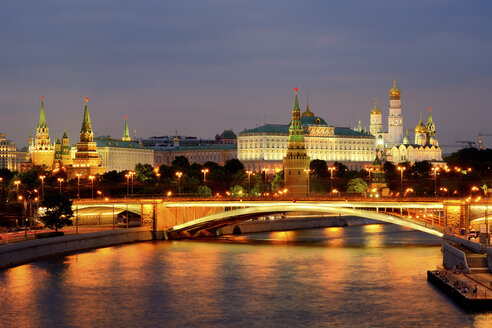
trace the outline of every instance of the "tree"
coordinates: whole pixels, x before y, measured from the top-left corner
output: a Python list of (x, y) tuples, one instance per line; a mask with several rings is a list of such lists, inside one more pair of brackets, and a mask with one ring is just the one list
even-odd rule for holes
[(347, 170), (348, 172), (347, 166), (346, 166), (343, 164), (338, 162), (334, 162), (333, 166), (335, 167), (335, 171), (334, 173), (336, 177), (343, 177), (343, 176)]
[(367, 191), (367, 183), (363, 180), (360, 178), (354, 178), (350, 180), (349, 180), (347, 184), (347, 188), (346, 190), (347, 192), (358, 193), (362, 193), (366, 191)]
[(152, 165), (149, 164), (145, 164), (137, 163), (135, 167), (136, 177), (136, 179), (142, 182), (147, 182), (152, 180), (153, 178), (153, 174), (154, 174)]
[(70, 226), (73, 224), (71, 218), (73, 217), (72, 202), (69, 198), (64, 195), (63, 196), (55, 193), (46, 195), (43, 205), (46, 209), (45, 213), (41, 217), (40, 215), (40, 220), (47, 226), (52, 229), (55, 229), (56, 233), (57, 231), (65, 226)]
[(182, 170), (186, 170), (190, 168), (190, 164), (188, 158), (184, 156), (178, 156), (173, 160), (172, 165), (177, 167), (178, 169)]
[(284, 186), (284, 171), (281, 171), (274, 174), (273, 180), (271, 184), (272, 188), (272, 191), (276, 191), (283, 188)]
[(231, 195), (234, 197), (242, 197), (246, 195), (246, 193), (243, 188), (243, 187), (239, 185), (235, 185), (235, 186), (230, 188)]
[(242, 163), (237, 159), (232, 159), (225, 162), (224, 168), (232, 174), (235, 174), (237, 171), (244, 170), (244, 167)]
[(310, 165), (310, 169), (312, 172), (312, 176), (318, 178), (322, 178), (328, 176), (328, 170), (326, 161), (316, 159), (311, 161)]
[(211, 189), (209, 187), (205, 186), (201, 185), (203, 186), (199, 186), (197, 191), (200, 197), (210, 197), (212, 196)]

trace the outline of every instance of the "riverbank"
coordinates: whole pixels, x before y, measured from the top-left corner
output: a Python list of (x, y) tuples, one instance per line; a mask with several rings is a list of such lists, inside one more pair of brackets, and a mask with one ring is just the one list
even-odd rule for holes
[(382, 223), (378, 221), (361, 217), (351, 216), (316, 216), (308, 217), (305, 215), (300, 216), (294, 216), (281, 219), (269, 220), (255, 220), (247, 221), (225, 227), (218, 230), (219, 235), (225, 235), (249, 233), (263, 232), (292, 230), (314, 228), (337, 227), (341, 227)]
[(0, 246), (0, 269), (4, 269), (33, 261), (45, 257), (54, 255), (65, 254), (79, 251), (98, 248), (127, 243), (152, 240), (152, 234), (149, 229), (135, 228), (126, 229), (108, 230), (74, 235), (70, 235), (50, 238), (33, 240), (28, 240), (24, 242)]

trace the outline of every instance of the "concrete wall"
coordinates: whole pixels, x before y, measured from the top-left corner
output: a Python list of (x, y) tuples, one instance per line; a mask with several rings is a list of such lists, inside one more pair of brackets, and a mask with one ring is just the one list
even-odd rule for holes
[(450, 241), (456, 243), (458, 243), (464, 246), (472, 251), (476, 253), (482, 253), (486, 250), (483, 249), (481, 244), (471, 241), (467, 239), (448, 234), (444, 234), (443, 239), (444, 240)]
[(104, 247), (118, 244), (152, 240), (152, 234), (148, 229), (134, 228), (129, 229), (108, 230), (91, 233), (72, 235), (27, 241), (6, 245), (0, 246), (0, 269), (2, 269), (36, 260), (43, 257), (89, 249)]
[(465, 272), (470, 272), (470, 270), (467, 263), (466, 256), (464, 252), (454, 247), (450, 244), (444, 241), (442, 245), (443, 259), (443, 263), (444, 267), (448, 269), (452, 269), (456, 266), (462, 265)]
[(252, 221), (247, 221), (237, 224), (225, 227), (219, 230), (220, 234), (232, 234), (236, 226), (240, 229), (241, 233), (247, 233), (271, 231), (290, 230), (310, 228), (335, 227), (359, 225), (367, 224), (380, 223), (380, 221), (359, 217), (351, 216), (332, 216), (328, 217), (313, 217), (293, 218), (259, 221), (258, 220)]

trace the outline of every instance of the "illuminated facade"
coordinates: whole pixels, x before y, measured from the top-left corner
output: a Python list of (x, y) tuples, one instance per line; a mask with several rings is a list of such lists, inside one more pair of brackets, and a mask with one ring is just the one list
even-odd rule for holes
[(16, 171), (16, 156), (17, 158), (16, 152), (17, 152), (15, 144), (11, 141), (6, 139), (6, 135), (0, 132), (0, 169), (7, 169), (11, 171)]
[(85, 98), (86, 103), (85, 105), (84, 114), (81, 131), (80, 132), (80, 141), (77, 145), (73, 160), (73, 164), (67, 167), (67, 179), (70, 180), (76, 177), (76, 173), (86, 178), (91, 175), (102, 174), (106, 172), (106, 168), (101, 165), (101, 159), (97, 151), (97, 144), (93, 139), (93, 134), (87, 102), (89, 101)]
[(223, 165), (229, 160), (237, 158), (237, 148), (235, 144), (214, 144), (216, 145), (193, 146), (180, 146), (173, 148), (166, 149), (156, 148), (154, 150), (154, 156), (155, 166), (167, 165), (171, 165), (175, 158), (179, 156), (183, 156), (187, 158), (191, 164), (195, 163), (202, 164), (209, 162), (215, 162), (221, 165)]
[[(315, 116), (307, 105), (306, 111), (301, 114), (300, 121), (302, 126), (307, 154), (311, 160), (318, 159), (333, 163), (338, 162), (342, 163), (352, 170), (359, 170), (373, 161), (376, 145), (374, 136), (363, 131), (357, 131), (347, 127), (336, 127), (328, 125), (323, 118)], [(283, 170), (283, 159), (287, 152), (288, 146), (290, 125), (267, 124), (259, 127), (242, 131), (238, 137), (238, 158), (247, 169), (257, 171), (267, 168), (272, 171)]]
[(42, 97), (41, 107), (40, 111), (39, 120), (36, 130), (36, 136), (34, 141), (30, 135), (29, 153), (30, 154), (32, 165), (37, 166), (44, 166), (48, 169), (52, 169), (54, 162), (55, 150), (53, 145), (50, 143), (49, 130), (46, 119), (44, 105), (44, 97)]
[(309, 176), (308, 172), (310, 163), (310, 158), (307, 154), (306, 145), (304, 137), (304, 129), (300, 117), (300, 110), (298, 102), (297, 86), (295, 89), (295, 98), (292, 113), (292, 120), (289, 129), (289, 133), (286, 156), (283, 158), (284, 174), (284, 185), (288, 190), (290, 195), (296, 196), (301, 195), (307, 195), (308, 191), (308, 180)]

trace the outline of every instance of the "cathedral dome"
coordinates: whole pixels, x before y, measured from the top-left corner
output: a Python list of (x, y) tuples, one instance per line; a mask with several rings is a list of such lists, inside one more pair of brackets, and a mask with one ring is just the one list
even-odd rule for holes
[(397, 87), (396, 82), (396, 78), (394, 81), (394, 85), (390, 90), (389, 92), (390, 96), (400, 96), (401, 94), (401, 90)]
[(420, 113), (420, 118), (419, 122), (416, 126), (414, 130), (416, 134), (423, 134), (427, 133), (427, 129), (425, 125), (422, 122), (422, 113)]
[(314, 117), (314, 113), (310, 111), (309, 106), (310, 105), (307, 105), (305, 113), (304, 111), (301, 116), (304, 117)]
[(370, 114), (373, 115), (380, 115), (381, 113), (380, 109), (377, 106), (377, 99), (376, 97), (374, 103), (374, 108), (371, 110)]

